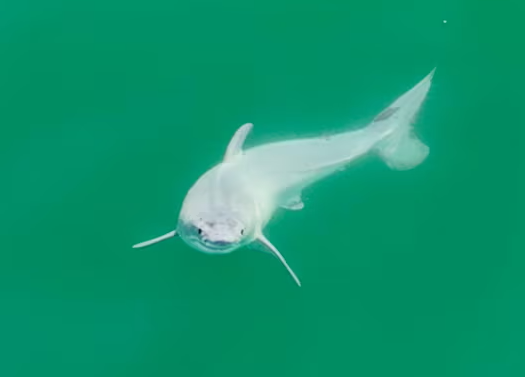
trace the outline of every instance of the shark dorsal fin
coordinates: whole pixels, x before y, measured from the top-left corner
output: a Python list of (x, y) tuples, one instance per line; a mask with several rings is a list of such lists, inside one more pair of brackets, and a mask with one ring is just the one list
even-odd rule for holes
[(235, 133), (229, 143), (224, 157), (224, 161), (230, 161), (236, 156), (242, 154), (242, 148), (247, 136), (253, 127), (253, 123), (246, 123), (239, 128)]
[(263, 235), (259, 233), (259, 236), (253, 241), (258, 244), (257, 246), (267, 252), (273, 255), (278, 258), (288, 271), (299, 287), (301, 286), (301, 282), (291, 268), (290, 268), (285, 259), (273, 244)]

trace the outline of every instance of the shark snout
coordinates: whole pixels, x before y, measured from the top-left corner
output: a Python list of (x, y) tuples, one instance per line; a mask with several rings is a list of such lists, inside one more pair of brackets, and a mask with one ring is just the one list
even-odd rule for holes
[(181, 217), (179, 220), (178, 227), (180, 235), (185, 241), (197, 249), (204, 252), (220, 254), (221, 253), (228, 253), (240, 247), (243, 243), (244, 238), (248, 235), (242, 222), (232, 215), (226, 216), (222, 212), (216, 213), (200, 213), (198, 217), (188, 220)]
[(203, 251), (213, 253), (228, 253), (234, 250), (237, 246), (237, 242), (228, 240), (210, 240), (203, 237), (200, 241), (201, 245), (204, 247)]
[(241, 234), (227, 227), (224, 227), (220, 225), (215, 225), (215, 226), (202, 231), (200, 239), (203, 244), (208, 248), (216, 252), (227, 252), (234, 248), (238, 245), (241, 240)]
[(232, 234), (215, 232), (210, 232), (210, 233), (202, 235), (202, 240), (206, 243), (224, 247), (225, 246), (230, 245), (239, 241), (240, 237), (237, 236)]
[(222, 247), (224, 247), (232, 244), (232, 242), (228, 241), (219, 240), (217, 241), (212, 241), (208, 243), (210, 243), (217, 246)]

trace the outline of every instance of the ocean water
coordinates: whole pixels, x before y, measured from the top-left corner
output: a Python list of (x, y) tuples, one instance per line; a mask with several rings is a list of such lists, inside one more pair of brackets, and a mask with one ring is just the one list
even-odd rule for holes
[[(0, 377), (37, 376), (145, 376), (212, 377), (216, 376), (509, 377), (525, 376), (525, 267), (523, 227), (523, 131), (522, 17), (525, 9), (515, 1), (487, 4), (476, 1), (330, 1), (200, 2), (95, 0), (73, 2), (26, 0), (0, 3), (0, 168), (2, 173), (0, 231)], [(430, 149), (429, 158), (415, 170), (394, 172), (373, 156), (305, 191), (303, 211), (278, 213), (266, 231), (304, 283), (299, 289), (276, 259), (244, 248), (226, 256), (205, 256), (176, 239), (135, 251), (130, 245), (173, 230), (184, 194), (204, 171), (219, 162), (234, 131), (245, 122), (255, 123), (247, 145), (362, 126), (437, 65), (433, 84), (415, 128)]]

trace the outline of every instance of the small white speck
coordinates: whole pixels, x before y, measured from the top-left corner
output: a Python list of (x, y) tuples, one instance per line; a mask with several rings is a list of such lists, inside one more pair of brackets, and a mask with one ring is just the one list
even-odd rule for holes
[(447, 22), (447, 20), (443, 20), (443, 23), (446, 24)]

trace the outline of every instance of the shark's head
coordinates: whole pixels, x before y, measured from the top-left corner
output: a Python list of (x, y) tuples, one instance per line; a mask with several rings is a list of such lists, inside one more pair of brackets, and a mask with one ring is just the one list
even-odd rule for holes
[(184, 241), (191, 246), (203, 252), (214, 254), (223, 254), (231, 252), (251, 241), (250, 237), (254, 233), (252, 227), (244, 221), (238, 216), (231, 212), (220, 211), (216, 212), (202, 213), (198, 216), (194, 218), (188, 218), (180, 217), (178, 225), (177, 232)]
[[(273, 200), (268, 200), (271, 195), (260, 195), (264, 190), (253, 183), (247, 184), (253, 176), (250, 172), (257, 171), (257, 167), (238, 163), (243, 158), (242, 145), (252, 125), (246, 123), (235, 134), (228, 146), (223, 163), (219, 164), (201, 176), (188, 192), (182, 206), (178, 222), (177, 229), (159, 237), (134, 245), (134, 249), (151, 245), (178, 235), (190, 246), (202, 252), (213, 254), (225, 254), (251, 243), (256, 247), (276, 256), (286, 268), (300, 287), (300, 282), (281, 254), (262, 233), (262, 229), (269, 218), (274, 206)], [(296, 209), (302, 208), (301, 200), (295, 200), (290, 207)]]

